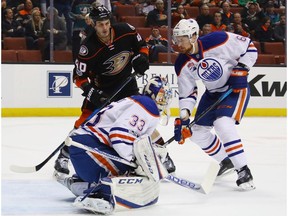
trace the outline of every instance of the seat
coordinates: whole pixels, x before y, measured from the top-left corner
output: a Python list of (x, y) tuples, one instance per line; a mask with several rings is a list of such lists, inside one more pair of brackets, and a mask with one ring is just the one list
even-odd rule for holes
[(239, 13), (241, 14), (244, 8), (242, 7), (230, 7), (230, 12), (234, 13), (232, 14)]
[(274, 56), (276, 64), (285, 65), (286, 65), (286, 55), (276, 55)]
[(261, 47), (260, 42), (256, 41), (253, 41), (253, 43), (257, 49), (259, 55), (260, 54), (262, 53), (261, 49), (262, 51)]
[(274, 8), (274, 12), (278, 13), (280, 15), (285, 14), (286, 10), (285, 8)]
[(265, 54), (283, 55), (285, 55), (285, 48), (283, 43), (281, 42), (264, 42), (264, 48)]
[(117, 5), (115, 9), (115, 14), (118, 21), (122, 21), (122, 18), (120, 17), (129, 16), (136, 16), (136, 9), (134, 5)]
[(18, 61), (17, 56), (17, 51), (15, 50), (1, 50), (1, 62), (4, 63), (14, 63)]
[(256, 65), (260, 65), (258, 64), (265, 65), (269, 65), (276, 64), (275, 58), (273, 54), (260, 54), (259, 53), (258, 58), (255, 64)]
[(145, 27), (146, 21), (146, 17), (142, 16), (126, 16), (122, 17), (122, 19), (123, 21), (128, 23), (136, 28), (141, 27)]
[(138, 27), (140, 28), (136, 28), (137, 32), (141, 35), (144, 40), (151, 35), (151, 28), (147, 27)]
[(37, 63), (42, 62), (42, 58), (41, 51), (39, 50), (18, 50), (18, 62), (35, 63)]
[(215, 6), (211, 7), (209, 7), (209, 14), (213, 16), (214, 16), (215, 11), (216, 12), (219, 12), (220, 10), (220, 8)]
[(199, 14), (199, 8), (194, 6), (190, 7), (192, 6), (185, 6), (184, 8), (187, 12), (190, 17), (195, 19)]
[[(160, 31), (161, 36), (167, 39), (168, 39), (168, 35), (167, 32), (168, 34), (168, 29), (166, 28), (159, 28), (159, 33)], [(173, 33), (173, 29), (171, 29), (170, 34), (172, 37)]]
[(24, 37), (4, 37), (3, 42), (3, 47), (4, 49), (19, 50), (25, 50), (27, 49), (26, 40)]
[(54, 54), (54, 61), (57, 63), (73, 63), (72, 51), (70, 50), (55, 50), (53, 56)]
[[(168, 63), (168, 53), (158, 53), (158, 63)], [(174, 64), (178, 55), (178, 53), (170, 53), (171, 57), (171, 63)]]

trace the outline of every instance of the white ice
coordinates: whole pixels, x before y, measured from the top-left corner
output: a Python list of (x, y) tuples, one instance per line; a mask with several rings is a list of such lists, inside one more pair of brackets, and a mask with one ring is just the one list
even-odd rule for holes
[[(243, 192), (238, 189), (235, 182), (237, 177), (236, 173), (217, 180), (214, 185), (210, 194), (206, 195), (181, 187), (172, 183), (161, 183), (161, 191), (158, 203), (154, 206), (145, 209), (114, 212), (114, 216), (205, 216), (251, 216), (255, 215), (266, 216), (285, 216), (287, 212), (286, 207), (287, 196), (286, 185), (287, 141), (286, 118), (251, 118), (245, 117), (238, 129), (239, 133), (242, 137), (250, 168), (254, 177), (254, 182), (257, 188), (253, 191)], [(64, 187), (52, 179), (53, 167), (56, 156), (50, 160), (41, 170), (35, 173), (25, 174), (14, 173), (8, 169), (11, 164), (26, 166), (33, 166), (39, 164), (55, 149), (60, 145), (74, 124), (76, 117), (56, 118), (2, 118), (2, 215), (22, 215), (29, 216), (33, 215), (58, 216), (69, 215), (73, 216), (84, 215), (88, 213), (70, 206), (75, 197)], [(170, 154), (177, 167), (176, 175), (200, 183), (212, 159), (205, 155), (193, 142), (188, 141), (182, 146), (174, 142), (168, 146)], [(173, 132), (173, 118), (167, 127), (158, 127), (165, 140), (169, 139)]]

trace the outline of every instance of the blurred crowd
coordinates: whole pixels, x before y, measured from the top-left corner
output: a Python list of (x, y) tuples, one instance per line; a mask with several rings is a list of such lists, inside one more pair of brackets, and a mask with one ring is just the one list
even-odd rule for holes
[[(5, 37), (26, 37), (27, 49), (41, 49), (43, 56), (43, 61), (48, 60), (49, 56), (50, 37), (52, 33), (54, 42), (53, 50), (71, 50), (73, 54), (77, 53), (81, 39), (81, 33), (89, 23), (88, 15), (91, 4), (103, 4), (111, 10), (114, 16), (114, 22), (121, 22), (122, 20), (117, 13), (117, 9), (123, 5), (134, 5), (136, 16), (140, 16), (145, 17), (145, 23), (142, 27), (150, 28), (150, 36), (143, 36), (150, 48), (150, 62), (156, 62), (158, 52), (168, 52), (168, 46), (169, 42), (166, 35), (161, 35), (159, 29), (168, 28), (168, 18), (171, 14), (171, 27), (173, 28), (180, 19), (193, 18), (197, 20), (201, 31), (199, 35), (204, 35), (216, 31), (227, 31), (251, 38), (253, 41), (266, 42), (283, 42), (285, 46), (286, 36), (286, 0), (227, 0), (223, 1), (219, 0), (172, 0), (171, 5), (167, 5), (167, 0), (122, 0), (118, 1), (96, 0), (60, 0), (54, 1), (54, 7), (50, 8), (50, 0), (2, 0), (1, 11), (2, 9), (2, 44)], [(53, 27), (52, 32), (50, 28), (51, 11), (53, 11)], [(188, 13), (189, 7), (198, 10), (196, 14)], [(45, 42), (39, 43), (40, 38)], [(170, 52), (175, 52), (172, 47)], [(240, 9), (235, 12), (234, 8)]]

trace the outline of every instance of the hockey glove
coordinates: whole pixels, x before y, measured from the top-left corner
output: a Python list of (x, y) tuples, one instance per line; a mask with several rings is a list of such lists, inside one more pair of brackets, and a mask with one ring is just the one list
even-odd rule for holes
[(191, 128), (189, 127), (190, 119), (186, 120), (185, 121), (180, 119), (181, 118), (176, 118), (174, 122), (174, 134), (175, 142), (176, 140), (179, 144), (183, 144), (185, 143), (185, 139), (191, 137), (193, 133), (192, 132)]
[(228, 84), (233, 88), (233, 92), (238, 93), (243, 89), (248, 87), (248, 81), (247, 79), (249, 68), (245, 65), (241, 63), (238, 63), (232, 70), (232, 71), (228, 80)]
[(133, 57), (131, 62), (134, 69), (137, 74), (138, 75), (142, 76), (146, 73), (144, 72), (149, 69), (149, 62), (148, 57), (144, 54), (140, 53), (138, 54)]
[(96, 88), (90, 85), (88, 85), (83, 88), (84, 92), (83, 92), (82, 96), (85, 96), (87, 100), (94, 104), (94, 105), (99, 106), (99, 104), (103, 104), (107, 99), (107, 96), (103, 91)]

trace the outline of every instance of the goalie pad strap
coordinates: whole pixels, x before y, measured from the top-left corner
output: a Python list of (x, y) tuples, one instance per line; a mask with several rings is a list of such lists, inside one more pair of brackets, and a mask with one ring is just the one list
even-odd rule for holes
[(169, 175), (168, 174), (166, 168), (165, 168), (156, 154), (152, 146), (151, 142), (151, 138), (148, 136), (143, 136), (138, 139), (134, 141), (133, 149), (136, 159), (136, 163), (139, 164), (149, 179), (153, 179), (156, 182), (164, 178)]

